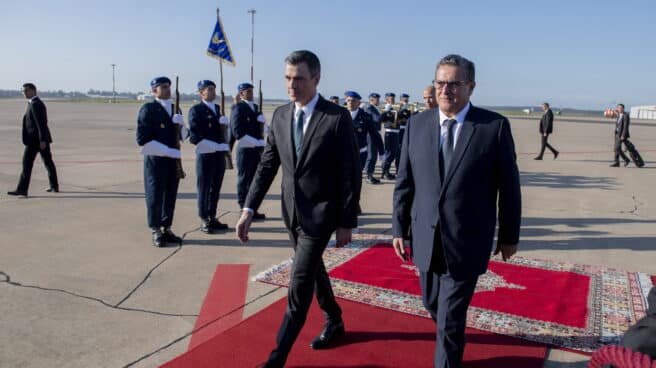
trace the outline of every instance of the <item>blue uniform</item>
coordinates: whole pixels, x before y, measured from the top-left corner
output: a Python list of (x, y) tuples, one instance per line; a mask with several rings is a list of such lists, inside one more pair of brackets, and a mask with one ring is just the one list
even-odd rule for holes
[[(230, 123), (231, 125), (231, 133), (235, 140), (239, 140), (247, 136), (259, 140), (263, 140), (263, 124), (257, 120), (259, 113), (257, 104), (254, 104), (255, 111), (250, 107), (246, 101), (242, 101), (232, 107)], [(240, 208), (243, 208), (244, 203), (262, 155), (263, 147), (243, 147), (238, 145), (237, 154), (237, 166), (238, 170), (237, 187), (237, 195)]]
[[(151, 229), (170, 228), (172, 223), (179, 181), (176, 170), (176, 158), (144, 155), (144, 185), (147, 209), (147, 215), (148, 225)], [(153, 140), (157, 141), (171, 148), (176, 148), (178, 143), (179, 135), (177, 127), (172, 121), (172, 117), (159, 102), (154, 101), (144, 104), (141, 108), (138, 115), (136, 138), (138, 144), (142, 146)]]
[(403, 141), (404, 134), (407, 127), (407, 123), (409, 119), (412, 115), (412, 112), (408, 109), (409, 105), (405, 104), (399, 110), (397, 119), (397, 123), (399, 127), (399, 147), (398, 154), (395, 159), (395, 166), (398, 168), (399, 161), (401, 149), (401, 145)]
[[(382, 169), (383, 171), (383, 176), (389, 173), (390, 168), (393, 161), (398, 162), (400, 140), (399, 135), (400, 129), (397, 120), (398, 111), (391, 109), (388, 111), (384, 111), (381, 115), (381, 123), (383, 124), (385, 131), (384, 146), (385, 144), (385, 158)], [(398, 165), (397, 170), (398, 172)]]
[(377, 161), (378, 155), (380, 151), (384, 152), (384, 146), (382, 143), (382, 138), (380, 135), (381, 124), (380, 121), (381, 115), (377, 107), (371, 104), (370, 103), (366, 110), (366, 111), (371, 117), (375, 127), (377, 137), (377, 141), (380, 141), (381, 145), (377, 146), (370, 137), (367, 138), (368, 142), (368, 153), (365, 165), (366, 172), (369, 177), (373, 176), (375, 170), (375, 166)]
[[(218, 202), (225, 171), (225, 153), (221, 151), (199, 154), (196, 157), (197, 188), (198, 194), (198, 214), (201, 219), (210, 221), (216, 217)], [(213, 104), (214, 110), (202, 102), (193, 106), (189, 111), (188, 119), (190, 130), (190, 142), (196, 145), (204, 139), (221, 144), (226, 143), (224, 134), (219, 121), (220, 115), (220, 109), (218, 105)]]
[(353, 120), (358, 147), (360, 154), (360, 162), (363, 169), (364, 169), (368, 154), (368, 142), (371, 140), (376, 148), (376, 155), (380, 151), (382, 151), (383, 142), (376, 128), (376, 124), (368, 113), (366, 113), (363, 109), (359, 108)]

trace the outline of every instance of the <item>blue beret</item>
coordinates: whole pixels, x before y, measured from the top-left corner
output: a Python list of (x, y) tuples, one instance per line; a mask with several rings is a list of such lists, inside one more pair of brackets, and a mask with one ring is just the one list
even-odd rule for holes
[(399, 96), (402, 98), (408, 98), (410, 97), (407, 93), (403, 93)]
[(395, 97), (397, 96), (393, 93), (391, 92), (389, 92), (385, 94), (385, 97)]
[(361, 99), (361, 97), (357, 92), (353, 91), (346, 91), (345, 94), (346, 97), (350, 97), (358, 99)]
[(339, 97), (334, 95), (332, 96), (330, 96), (329, 99), (330, 100), (336, 99), (339, 100)]
[(380, 94), (373, 92), (369, 94), (369, 98), (380, 98)]
[(245, 90), (248, 89), (253, 89), (254, 87), (251, 83), (245, 82), (246, 83), (242, 83), (237, 86), (237, 90), (240, 92)]
[(213, 81), (209, 80), (202, 80), (198, 82), (197, 85), (198, 90), (200, 90), (206, 88), (210, 86), (216, 87), (216, 85)]
[(161, 77), (157, 77), (151, 80), (150, 84), (151, 88), (154, 88), (159, 85), (166, 83), (171, 84), (171, 80), (169, 78), (162, 76)]

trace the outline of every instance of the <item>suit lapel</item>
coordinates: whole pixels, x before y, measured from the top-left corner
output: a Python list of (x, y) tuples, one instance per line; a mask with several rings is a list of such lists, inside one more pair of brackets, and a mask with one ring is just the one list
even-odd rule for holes
[(294, 103), (290, 103), (280, 109), (280, 119), (281, 123), (280, 130), (281, 134), (280, 134), (278, 139), (281, 141), (277, 143), (279, 150), (284, 150), (285, 155), (290, 158), (293, 167), (294, 150), (293, 137), (293, 128), (292, 130), (293, 123), (292, 114)]
[(445, 173), (445, 177), (442, 188), (446, 187), (457, 169), (469, 145), (471, 139), (476, 129), (474, 123), (469, 118), (473, 111), (474, 107), (472, 106), (469, 111), (461, 128), (453, 155), (451, 159), (452, 161), (449, 166), (448, 172)]
[(297, 159), (297, 163), (296, 167), (299, 168), (309, 149), (310, 142), (320, 123), (324, 116), (323, 107), (324, 99), (319, 95), (319, 99), (313, 111), (306, 131), (303, 137), (303, 141), (301, 149), (301, 153)]
[(441, 127), (439, 121), (439, 113), (435, 113), (430, 120), (430, 145), (431, 149), (429, 153), (430, 153), (430, 157), (434, 157), (435, 159), (430, 161), (436, 163), (432, 169), (437, 174), (438, 183), (442, 182), (440, 166), (442, 161), (439, 158), (440, 153), (440, 149)]

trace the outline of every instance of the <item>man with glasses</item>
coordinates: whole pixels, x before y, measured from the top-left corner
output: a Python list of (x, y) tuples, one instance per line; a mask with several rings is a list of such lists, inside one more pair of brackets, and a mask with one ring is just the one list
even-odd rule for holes
[(59, 187), (55, 164), (52, 158), (50, 147), (52, 140), (51, 134), (48, 125), (47, 111), (44, 103), (37, 95), (37, 90), (35, 85), (31, 83), (25, 83), (22, 87), (22, 92), (24, 96), (28, 101), (26, 112), (23, 117), (22, 140), (25, 147), (22, 162), (22, 170), (16, 190), (8, 192), (8, 195), (17, 196), (27, 196), (34, 162), (37, 154), (40, 154), (48, 173), (48, 177), (50, 186), (45, 190), (48, 192), (59, 192)]
[(519, 234), (521, 211), (520, 185), (514, 144), (508, 120), (499, 114), (473, 106), (469, 100), (476, 85), (474, 63), (458, 55), (447, 55), (437, 65), (434, 84), (437, 91), (438, 109), (430, 109), (411, 117), (404, 138), (393, 203), (393, 248), (398, 257), (407, 262), (410, 256), (405, 248), (411, 235), (411, 257), (420, 272), (420, 282), (424, 305), (437, 324), (436, 348), (434, 359), (434, 367), (460, 367), (464, 350), (466, 314), (479, 276), (486, 271), (493, 245), (495, 228), (498, 220), (498, 240), (494, 254), (501, 253), (504, 261), (516, 253)]

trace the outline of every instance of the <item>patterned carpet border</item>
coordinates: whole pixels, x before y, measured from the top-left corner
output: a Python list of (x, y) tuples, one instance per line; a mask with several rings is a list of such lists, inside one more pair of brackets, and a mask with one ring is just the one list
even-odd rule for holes
[[(542, 321), (475, 307), (469, 307), (467, 322), (468, 327), (524, 339), (549, 345), (587, 352), (592, 352), (605, 345), (619, 342), (621, 336), (630, 326), (645, 315), (647, 304), (646, 298), (650, 289), (654, 284), (654, 278), (648, 274), (624, 271), (595, 266), (532, 259), (516, 256), (509, 263), (521, 266), (561, 272), (571, 272), (589, 276), (591, 281), (588, 298), (588, 314), (585, 328), (578, 328), (547, 321)], [(416, 295), (345, 280), (331, 278), (334, 293), (337, 297), (414, 315), (429, 317), (422, 304), (421, 297)], [(352, 242), (343, 248), (328, 248), (324, 253), (324, 262), (328, 272), (353, 258), (373, 245), (382, 242), (391, 243), (391, 236), (365, 234), (354, 234)], [(265, 271), (254, 277), (255, 281), (281, 286), (287, 286), (292, 263), (290, 259)]]

